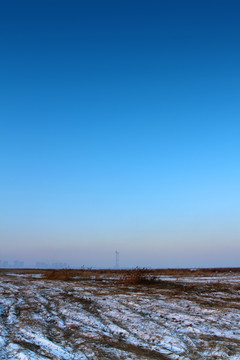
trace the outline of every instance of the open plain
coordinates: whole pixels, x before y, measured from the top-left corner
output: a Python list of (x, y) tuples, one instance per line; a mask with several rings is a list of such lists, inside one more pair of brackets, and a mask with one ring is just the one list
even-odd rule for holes
[(210, 359), (227, 359), (236, 360), (240, 358), (240, 269), (155, 270), (140, 269), (128, 270), (91, 270), (87, 269), (75, 270), (41, 270), (31, 269), (19, 270), (1, 269), (0, 274), (0, 359), (36, 360), (51, 359), (160, 359), (187, 359), (191, 360)]

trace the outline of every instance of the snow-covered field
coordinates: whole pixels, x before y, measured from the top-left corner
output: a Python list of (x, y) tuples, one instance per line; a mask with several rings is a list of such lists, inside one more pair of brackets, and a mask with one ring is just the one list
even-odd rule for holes
[(117, 276), (91, 276), (87, 279), (76, 278), (72, 281), (47, 280), (39, 274), (27, 272), (19, 273), (5, 271), (0, 273), (0, 359), (40, 360), (47, 359), (183, 359), (223, 359), (240, 360), (240, 274), (225, 274), (210, 276), (158, 276), (158, 279), (163, 279), (166, 283), (157, 282), (153, 285), (126, 285), (118, 282)]

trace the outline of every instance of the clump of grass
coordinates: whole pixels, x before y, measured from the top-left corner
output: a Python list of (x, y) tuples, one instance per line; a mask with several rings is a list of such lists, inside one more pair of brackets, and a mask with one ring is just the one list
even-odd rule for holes
[(94, 270), (88, 269), (77, 269), (79, 270), (73, 269), (54, 269), (50, 270), (46, 270), (45, 275), (45, 279), (49, 280), (70, 281), (74, 280), (75, 281), (87, 281), (92, 280), (101, 281), (98, 274), (95, 274)]
[(156, 277), (149, 273), (149, 270), (145, 268), (138, 268), (137, 266), (137, 268), (125, 271), (120, 278), (120, 283), (128, 286), (131, 285), (152, 285), (156, 284), (157, 280)]
[(65, 281), (69, 281), (73, 280), (74, 275), (75, 277), (75, 273), (73, 270), (69, 269), (61, 269), (57, 270), (50, 270), (46, 272), (45, 278), (48, 280), (54, 280)]

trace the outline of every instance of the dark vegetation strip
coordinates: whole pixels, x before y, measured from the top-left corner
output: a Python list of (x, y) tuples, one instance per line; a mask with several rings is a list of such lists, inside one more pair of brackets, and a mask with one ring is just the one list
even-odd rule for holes
[[(149, 273), (157, 275), (186, 275), (209, 276), (213, 275), (230, 273), (239, 274), (240, 272), (240, 267), (227, 267), (225, 268), (195, 268), (197, 269), (182, 268), (152, 269), (146, 269)], [(0, 273), (9, 273), (7, 272), (26, 274), (47, 274), (52, 271), (69, 270), (76, 273), (77, 275), (81, 275), (87, 272), (91, 272), (93, 276), (94, 274), (105, 275), (110, 275), (108, 274), (116, 275), (123, 274), (134, 269), (129, 270), (127, 269), (94, 269), (90, 268), (70, 269), (62, 269), (58, 270), (54, 269), (44, 269), (28, 268), (24, 269), (8, 268), (0, 268)]]
[(120, 340), (117, 341), (109, 337), (105, 336), (104, 336), (102, 340), (96, 342), (94, 343), (100, 345), (104, 345), (108, 347), (113, 348), (130, 353), (140, 357), (143, 357), (150, 360), (170, 360), (170, 358), (158, 352), (159, 351), (145, 349), (144, 347), (124, 342), (123, 340), (119, 341)]

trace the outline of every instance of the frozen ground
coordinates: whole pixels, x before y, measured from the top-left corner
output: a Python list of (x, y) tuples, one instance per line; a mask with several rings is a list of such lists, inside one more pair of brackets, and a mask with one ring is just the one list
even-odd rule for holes
[(117, 273), (84, 277), (75, 277), (73, 281), (45, 280), (44, 275), (29, 273), (0, 272), (0, 359), (40, 360), (47, 359), (163, 359), (185, 359), (196, 360), (207, 359), (236, 360), (240, 358), (240, 274), (223, 273), (217, 276), (164, 276), (158, 275), (158, 279), (163, 279), (154, 284), (134, 285), (119, 284)]

